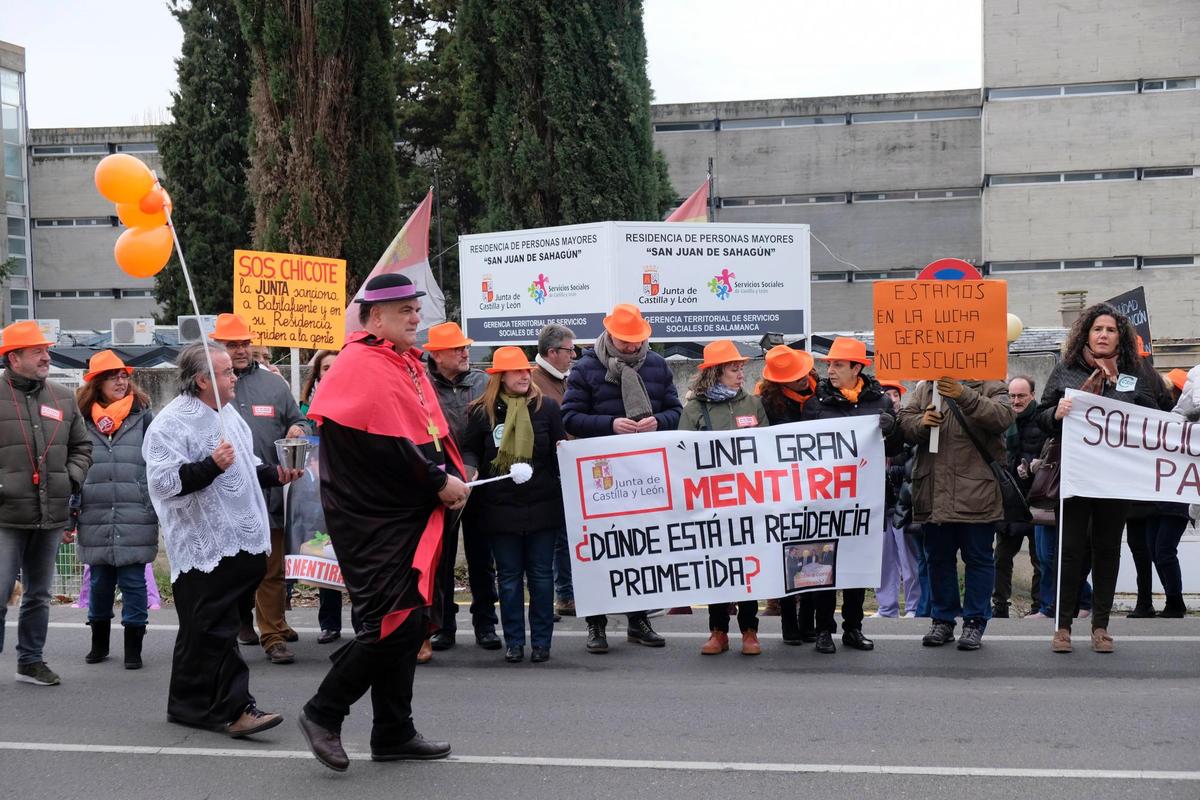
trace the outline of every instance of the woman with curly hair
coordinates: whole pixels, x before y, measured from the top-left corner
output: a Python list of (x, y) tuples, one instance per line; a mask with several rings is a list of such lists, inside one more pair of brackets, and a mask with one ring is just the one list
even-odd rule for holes
[[(1070, 413), (1072, 402), (1065, 394), (1069, 388), (1155, 409), (1157, 388), (1142, 367), (1135, 330), (1129, 319), (1105, 302), (1087, 308), (1072, 326), (1063, 347), (1063, 357), (1049, 377), (1038, 407), (1038, 423), (1050, 436), (1061, 436), (1063, 419)], [(1066, 654), (1072, 651), (1070, 631), (1080, 584), (1089, 570), (1084, 558), (1090, 550), (1093, 594), (1091, 647), (1096, 653), (1113, 653), (1113, 640), (1107, 631), (1119, 569), (1122, 535), (1130, 505), (1126, 499), (1074, 497), (1063, 500), (1060, 603), (1057, 609), (1058, 627), (1052, 641), (1052, 651)]]

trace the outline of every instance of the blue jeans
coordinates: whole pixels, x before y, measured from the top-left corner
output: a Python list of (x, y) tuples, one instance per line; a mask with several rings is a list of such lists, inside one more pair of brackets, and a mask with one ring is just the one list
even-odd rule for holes
[(553, 569), (554, 577), (554, 589), (557, 600), (561, 602), (573, 601), (572, 562), (572, 555), (565, 528), (560, 530), (555, 540)]
[[(994, 587), (995, 571), (993, 551), (994, 525), (985, 523), (925, 523), (925, 549), (928, 560), (932, 594), (932, 619), (953, 624), (958, 616), (962, 616), (964, 623), (985, 627), (991, 615), (991, 595)], [(965, 581), (961, 601), (958, 586), (957, 555), (961, 551), (965, 567)]]
[(913, 536), (916, 544), (915, 553), (917, 564), (917, 572), (920, 589), (920, 596), (915, 608), (916, 617), (927, 618), (931, 616), (932, 608), (932, 592), (928, 560), (925, 550), (925, 536), (923, 526), (915, 526), (919, 532)]
[(1165, 593), (1168, 597), (1182, 594), (1183, 590), (1181, 569), (1178, 557), (1178, 545), (1189, 521), (1187, 517), (1157, 514), (1149, 517), (1146, 526), (1146, 539), (1149, 551)]
[(553, 630), (553, 606), (554, 600), (553, 577), (554, 543), (561, 529), (549, 529), (520, 534), (496, 533), (491, 534), (491, 547), (496, 566), (499, 589), (500, 616), (506, 645), (510, 647), (525, 645), (524, 592), (527, 580), (529, 595), (529, 618), (531, 646), (549, 649)]
[[(1042, 614), (1051, 617), (1055, 617), (1056, 582), (1058, 569), (1056, 555), (1058, 532), (1057, 527), (1035, 526), (1035, 544), (1041, 572), (1041, 579), (1039, 594), (1042, 604)], [(1081, 581), (1078, 601), (1080, 610), (1092, 610), (1092, 588), (1086, 577)]]
[(122, 625), (134, 627), (145, 627), (148, 620), (148, 598), (144, 564), (130, 564), (117, 567), (109, 565), (90, 565), (90, 592), (87, 621), (112, 620), (116, 586), (120, 586), (122, 597)]
[(8, 599), (12, 592), (19, 571), (23, 586), (18, 622), (17, 655), (19, 664), (33, 664), (43, 661), (43, 651), (48, 629), (51, 586), (55, 570), (55, 561), (63, 530), (33, 530), (9, 528), (0, 528), (0, 652), (3, 652), (5, 619)]

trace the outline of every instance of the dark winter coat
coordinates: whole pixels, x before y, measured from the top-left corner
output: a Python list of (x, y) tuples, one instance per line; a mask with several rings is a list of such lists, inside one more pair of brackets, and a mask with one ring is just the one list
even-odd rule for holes
[[(70, 496), (79, 492), (91, 462), (92, 445), (73, 394), (69, 389), (50, 381), (31, 381), (6, 369), (0, 379), (0, 527), (53, 531), (64, 528), (68, 525)], [(38, 463), (38, 483), (33, 483), (34, 461)]]
[(863, 384), (856, 403), (852, 402), (826, 378), (819, 381), (814, 397), (804, 404), (801, 421), (836, 419), (854, 416), (879, 416), (880, 428), (884, 437), (886, 455), (891, 456), (898, 454), (902, 450), (903, 440), (899, 433), (892, 401), (883, 391), (881, 386), (873, 376), (862, 374)]
[(77, 541), (79, 561), (87, 564), (116, 566), (150, 563), (158, 552), (158, 522), (147, 488), (146, 466), (142, 454), (143, 434), (152, 417), (152, 411), (135, 407), (111, 438), (98, 430), (90, 419), (86, 424), (93, 446), (93, 462), (82, 489)]
[[(1067, 389), (1079, 389), (1095, 370), (1081, 361), (1062, 361), (1055, 366), (1048, 379), (1038, 406), (1037, 420), (1043, 431), (1052, 436), (1061, 435), (1062, 421), (1055, 419), (1055, 413), (1059, 402), (1065, 395)], [(1118, 391), (1115, 384), (1105, 382), (1102, 395), (1108, 398), (1149, 408), (1159, 408), (1158, 397), (1162, 381), (1157, 376), (1151, 377), (1139, 366), (1135, 371), (1137, 380), (1131, 391)]]
[[(626, 416), (620, 386), (606, 381), (606, 367), (596, 356), (594, 349), (588, 349), (571, 369), (562, 409), (564, 426), (569, 433), (578, 438), (585, 438), (612, 435), (614, 420)], [(659, 431), (676, 430), (682, 409), (671, 371), (663, 357), (650, 350), (639, 373), (645, 386)]]
[(1046, 442), (1049, 437), (1039, 424), (1037, 406), (1031, 402), (1016, 418), (1006, 435), (1007, 468), (1027, 496), (1032, 483), (1033, 476), (1031, 471), (1023, 480), (1018, 473), (1018, 467), (1023, 460), (1028, 464), (1034, 460), (1040, 458)]
[[(274, 442), (286, 437), (287, 431), (296, 424), (311, 432), (313, 425), (303, 416), (286, 380), (253, 360), (247, 370), (239, 371), (235, 391), (234, 406), (251, 430), (255, 455), (267, 466), (273, 468), (279, 464)], [(282, 528), (284, 524), (282, 488), (263, 489), (272, 528)]]
[[(466, 512), (480, 529), (503, 533), (526, 533), (561, 528), (565, 523), (557, 455), (557, 444), (566, 438), (559, 406), (552, 399), (542, 397), (539, 409), (535, 400), (529, 403), (530, 419), (534, 434), (533, 454), (530, 463), (533, 469), (532, 477), (523, 484), (501, 481), (477, 487), (472, 491)], [(491, 463), (496, 458), (507, 405), (499, 398), (495, 410), (496, 426), (492, 425), (483, 407), (475, 406), (469, 411), (466, 430), (460, 447), (465, 466), (479, 470), (478, 478), (483, 479), (495, 476)]]
[(488, 375), (480, 369), (471, 369), (452, 380), (446, 378), (438, 371), (434, 362), (430, 359), (428, 366), (430, 380), (438, 395), (438, 401), (456, 442), (461, 443), (468, 424), (468, 406), (483, 394), (488, 381)]

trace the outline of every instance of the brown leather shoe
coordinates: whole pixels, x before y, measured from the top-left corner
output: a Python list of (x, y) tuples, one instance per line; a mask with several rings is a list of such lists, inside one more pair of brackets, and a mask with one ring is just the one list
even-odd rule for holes
[(272, 664), (290, 664), (294, 662), (295, 658), (294, 652), (283, 642), (277, 642), (266, 649), (265, 653), (267, 657)]
[(1070, 630), (1065, 628), (1060, 628), (1055, 633), (1052, 640), (1052, 652), (1059, 653), (1071, 653), (1073, 649), (1071, 641)]
[(762, 650), (755, 630), (747, 630), (742, 633), (742, 654), (751, 656), (761, 654)]
[(334, 771), (345, 772), (349, 765), (349, 759), (342, 745), (339, 734), (313, 722), (302, 710), (298, 719), (299, 727), (307, 742), (311, 751), (318, 761)]
[(712, 630), (710, 637), (702, 647), (701, 653), (705, 655), (713, 655), (722, 653), (729, 649), (728, 634), (717, 630)]
[(427, 637), (423, 642), (418, 652), (416, 660), (418, 664), (428, 663), (433, 657), (433, 650), (431, 640)]
[(243, 738), (263, 732), (279, 725), (283, 719), (281, 715), (261, 711), (251, 703), (235, 721), (226, 725), (226, 732), (232, 738)]
[(1102, 628), (1097, 628), (1092, 630), (1091, 637), (1092, 648), (1095, 653), (1114, 653), (1114, 646), (1112, 636), (1108, 634), (1107, 630)]

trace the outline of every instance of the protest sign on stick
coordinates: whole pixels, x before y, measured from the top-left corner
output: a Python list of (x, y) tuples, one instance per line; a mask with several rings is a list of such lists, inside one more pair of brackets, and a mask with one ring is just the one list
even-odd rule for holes
[(853, 417), (734, 431), (646, 433), (568, 441), (558, 448), (576, 603), (579, 615), (634, 611), (648, 608), (772, 598), (809, 590), (879, 586), (882, 541), (885, 461), (882, 437), (876, 417)]
[(295, 348), (339, 350), (344, 343), (345, 335), (344, 313), (346, 306), (346, 260), (298, 254), (234, 250), (234, 309), (249, 325), (260, 345)]

